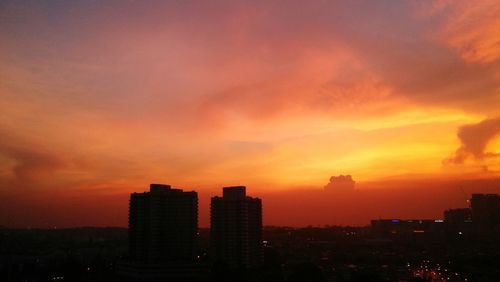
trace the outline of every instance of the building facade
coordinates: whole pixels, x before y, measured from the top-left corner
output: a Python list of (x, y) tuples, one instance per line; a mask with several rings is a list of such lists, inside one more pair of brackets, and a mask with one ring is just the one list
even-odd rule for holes
[(470, 199), (471, 207), (472, 221), (475, 228), (479, 235), (484, 235), (488, 236), (496, 234), (500, 234), (500, 195), (496, 194), (472, 194), (471, 201)]
[(130, 258), (134, 261), (148, 262), (152, 263), (163, 262), (171, 262), (192, 261), (196, 258), (197, 247), (198, 225), (198, 200), (197, 193), (193, 191), (189, 192), (185, 192), (179, 189), (173, 189), (169, 185), (157, 184), (151, 184), (149, 192), (131, 194), (129, 210), (129, 250)]
[(246, 196), (246, 187), (243, 186), (223, 187), (223, 197), (213, 197), (211, 200), (211, 249), (214, 260), (225, 263), (230, 267), (241, 268), (251, 268), (260, 264), (262, 260), (262, 206), (261, 199)]

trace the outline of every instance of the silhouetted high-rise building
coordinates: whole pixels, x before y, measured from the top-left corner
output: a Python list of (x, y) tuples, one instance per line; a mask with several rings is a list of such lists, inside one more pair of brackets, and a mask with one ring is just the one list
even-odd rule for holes
[(153, 262), (178, 261), (190, 261), (195, 259), (197, 248), (198, 220), (198, 202), (197, 193), (193, 191), (189, 192), (185, 192), (179, 189), (172, 189), (169, 185), (155, 184), (150, 184), (150, 192), (131, 194), (129, 212), (129, 250), (131, 259), (136, 261)]
[(472, 221), (476, 229), (479, 233), (484, 235), (491, 234), (494, 232), (499, 232), (500, 226), (500, 195), (496, 194), (472, 194), (471, 203)]
[(223, 188), (223, 197), (213, 197), (211, 200), (211, 228), (212, 254), (215, 260), (226, 263), (232, 267), (239, 267), (244, 268), (253, 267), (259, 264), (262, 259), (262, 206), (260, 198), (253, 198), (246, 196), (246, 187), (241, 186)]

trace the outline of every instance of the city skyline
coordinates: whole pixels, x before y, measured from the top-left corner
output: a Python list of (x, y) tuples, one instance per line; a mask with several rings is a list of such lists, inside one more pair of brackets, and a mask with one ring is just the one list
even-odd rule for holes
[(7, 200), (0, 207), (0, 226), (24, 227), (127, 226), (126, 197), (151, 182), (170, 183), (199, 192), (200, 226), (208, 226), (210, 197), (221, 187), (241, 184), (252, 188), (252, 194), (270, 204), (264, 215), (264, 224), (297, 226), (318, 225), (363, 225), (378, 217), (436, 217), (446, 208), (466, 207), (469, 195), (479, 192), (500, 193), (500, 4), (493, 0), (477, 2), (466, 1), (259, 1), (255, 2), (237, 1), (29, 1), (1, 1), (0, 13), (0, 198)]
[(223, 187), (222, 196), (212, 197), (211, 228), (197, 228), (197, 192), (186, 191), (163, 184), (150, 184), (149, 192), (135, 192), (130, 195), (130, 228), (105, 227), (92, 227), (61, 229), (16, 229), (0, 228), (0, 233), (7, 244), (2, 244), (0, 252), (0, 274), (9, 281), (19, 279), (36, 282), (57, 280), (88, 281), (250, 281), (318, 281), (498, 281), (498, 235), (500, 231), (500, 194), (474, 193), (468, 201), (471, 207), (444, 210), (444, 219), (401, 218), (380, 218), (371, 220), (370, 225), (361, 227), (343, 226), (303, 227), (261, 226), (261, 199), (247, 196), (245, 186)]
[[(417, 182), (403, 190), (399, 188), (401, 183), (397, 181), (378, 183), (371, 183), (378, 188), (370, 189), (359, 189), (332, 191), (324, 188), (267, 192), (258, 191), (254, 192), (255, 196), (264, 199), (266, 203), (263, 220), (265, 226), (287, 226), (294, 227), (338, 225), (343, 226), (366, 226), (373, 218), (399, 218), (404, 219), (419, 218), (434, 219), (443, 217), (443, 210), (453, 208), (465, 208), (469, 206), (468, 200), (474, 193), (499, 193), (498, 182), (494, 179), (486, 179), (479, 181), (435, 182), (431, 180)], [(104, 197), (76, 197), (56, 204), (52, 206), (43, 201), (35, 202), (29, 202), (30, 210), (22, 209), (17, 209), (7, 214), (0, 214), (5, 216), (2, 221), (3, 226), (13, 228), (62, 228), (88, 226), (127, 226), (129, 192), (121, 194), (115, 194)], [(199, 226), (204, 229), (210, 226), (210, 199), (215, 195), (219, 194), (220, 186), (213, 189), (198, 189), (194, 187), (183, 187), (188, 190), (197, 192), (199, 200)], [(5, 210), (18, 203), (6, 202), (1, 208)], [(83, 207), (77, 212), (71, 211), (76, 206)], [(38, 211), (43, 209), (43, 213), (33, 215), (33, 211)], [(60, 208), (71, 212), (65, 212), (61, 218)], [(104, 211), (98, 207), (106, 207)], [(24, 222), (26, 218), (32, 222)], [(142, 191), (142, 186), (136, 191)]]

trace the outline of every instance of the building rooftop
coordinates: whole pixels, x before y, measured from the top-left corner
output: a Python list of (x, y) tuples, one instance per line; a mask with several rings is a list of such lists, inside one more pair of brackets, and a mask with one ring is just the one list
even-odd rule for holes
[(162, 184), (150, 184), (150, 192), (152, 192), (154, 193), (167, 191), (171, 189), (171, 187), (170, 185)]
[(246, 197), (246, 187), (244, 186), (232, 186), (228, 187), (224, 187), (223, 190), (223, 198), (225, 199), (232, 200), (245, 199)]

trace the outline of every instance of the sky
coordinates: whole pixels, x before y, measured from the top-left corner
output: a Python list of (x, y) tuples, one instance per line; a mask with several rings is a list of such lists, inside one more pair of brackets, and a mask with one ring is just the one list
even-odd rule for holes
[(246, 185), (250, 195), (264, 198), (264, 224), (301, 226), (311, 224), (365, 224), (377, 216), (440, 217), (444, 208), (464, 206), (471, 192), (500, 192), (500, 3), (494, 0), (464, 1), (117, 1), (0, 1), (0, 199), (0, 225), (23, 227), (36, 226), (126, 225), (129, 193), (147, 191), (149, 183), (164, 183), (200, 193), (200, 224), (207, 227), (209, 198), (228, 185)]

